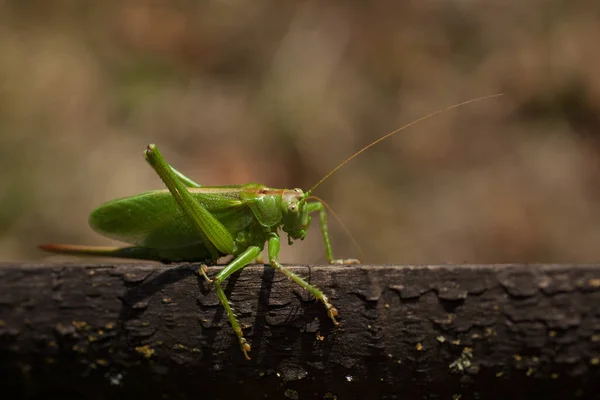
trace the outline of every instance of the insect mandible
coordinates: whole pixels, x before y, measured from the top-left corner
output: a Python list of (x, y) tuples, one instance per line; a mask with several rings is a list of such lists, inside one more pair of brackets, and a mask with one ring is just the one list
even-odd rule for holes
[[(358, 263), (357, 259), (334, 259), (328, 233), (327, 216), (323, 201), (311, 196), (316, 187), (351, 160), (374, 145), (415, 124), (440, 113), (475, 102), (500, 96), (496, 94), (470, 100), (444, 108), (424, 116), (385, 135), (359, 150), (328, 173), (308, 191), (297, 189), (273, 189), (257, 183), (225, 186), (201, 186), (168, 164), (154, 144), (148, 145), (144, 153), (146, 159), (169, 190), (157, 190), (107, 202), (93, 211), (89, 218), (89, 224), (97, 232), (107, 237), (131, 244), (127, 247), (111, 247), (53, 244), (39, 245), (42, 250), (64, 254), (111, 257), (170, 262), (200, 262), (199, 272), (207, 281), (212, 283), (234, 331), (244, 356), (248, 359), (251, 346), (245, 338), (242, 329), (222, 288), (223, 280), (258, 259), (266, 243), (269, 264), (306, 290), (324, 305), (329, 317), (336, 326), (338, 311), (322, 291), (285, 267), (279, 261), (280, 231), (287, 233), (289, 242), (304, 239), (310, 224), (312, 213), (318, 213), (327, 259), (330, 264), (343, 264)], [(234, 257), (212, 280), (208, 278), (206, 264), (214, 263), (225, 254)]]

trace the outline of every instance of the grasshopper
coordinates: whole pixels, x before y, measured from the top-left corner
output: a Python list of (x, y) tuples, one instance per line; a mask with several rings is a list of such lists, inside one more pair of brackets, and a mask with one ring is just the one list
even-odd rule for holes
[[(216, 186), (202, 186), (184, 175), (166, 162), (156, 145), (150, 143), (144, 152), (145, 158), (166, 186), (168, 190), (156, 190), (107, 202), (93, 211), (88, 220), (93, 230), (107, 237), (134, 245), (127, 247), (112, 247), (52, 244), (39, 245), (42, 250), (64, 254), (112, 257), (170, 262), (201, 262), (198, 273), (213, 284), (246, 359), (250, 359), (251, 346), (245, 338), (242, 329), (222, 288), (225, 279), (259, 258), (266, 242), (269, 264), (306, 290), (324, 305), (328, 316), (337, 327), (338, 312), (324, 293), (282, 265), (278, 257), (280, 249), (280, 230), (287, 233), (289, 245), (294, 240), (304, 240), (311, 221), (311, 213), (318, 213), (327, 259), (330, 264), (344, 264), (359, 263), (357, 259), (334, 259), (328, 233), (327, 216), (324, 203), (310, 194), (323, 182), (352, 159), (381, 141), (429, 117), (460, 106), (501, 95), (497, 94), (471, 100), (450, 106), (424, 116), (383, 136), (361, 149), (341, 163), (307, 191), (300, 189), (276, 189), (253, 183), (242, 185)], [(214, 263), (226, 254), (234, 257), (212, 280), (208, 278), (206, 264)]]

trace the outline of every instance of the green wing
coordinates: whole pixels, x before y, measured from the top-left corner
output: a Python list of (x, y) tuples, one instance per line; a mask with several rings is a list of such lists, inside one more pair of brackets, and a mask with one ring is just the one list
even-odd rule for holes
[[(201, 240), (195, 229), (181, 212), (173, 198), (167, 190), (148, 192), (126, 198), (114, 200), (106, 203), (92, 212), (89, 221), (91, 227), (97, 232), (107, 237), (135, 245), (158, 249), (173, 249), (201, 244)], [(234, 189), (216, 188), (189, 189), (192, 196), (224, 225), (235, 239), (237, 232), (249, 226), (253, 220), (253, 215), (250, 209), (240, 200), (238, 192)]]

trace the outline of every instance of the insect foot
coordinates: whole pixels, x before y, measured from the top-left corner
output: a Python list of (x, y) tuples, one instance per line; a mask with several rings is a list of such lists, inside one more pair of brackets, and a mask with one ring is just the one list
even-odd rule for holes
[(240, 346), (241, 350), (244, 354), (244, 355), (247, 360), (251, 360), (251, 359), (247, 353), (251, 351), (251, 347), (250, 344), (248, 344), (246, 339), (245, 338), (241, 338), (240, 341)]
[(335, 260), (331, 260), (330, 264), (342, 265), (359, 264), (360, 264), (360, 261), (357, 259), (333, 259)]
[(340, 323), (334, 318), (338, 316), (338, 312), (336, 308), (330, 303), (328, 297), (324, 295), (323, 294), (321, 300), (324, 305), (325, 305), (329, 318), (331, 319), (335, 326), (338, 326), (339, 324)]
[(203, 264), (201, 264), (196, 272), (198, 275), (202, 275), (208, 283), (212, 283), (213, 281), (207, 275), (208, 269), (207, 265)]

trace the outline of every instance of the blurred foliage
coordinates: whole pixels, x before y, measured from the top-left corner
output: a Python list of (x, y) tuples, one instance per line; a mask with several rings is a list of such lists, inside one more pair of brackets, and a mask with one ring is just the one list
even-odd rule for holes
[[(163, 186), (141, 156), (147, 143), (156, 143), (171, 164), (199, 182), (208, 185), (259, 182), (273, 187), (308, 188), (349, 155), (387, 132), (436, 109), (475, 97), (502, 92), (503, 97), (454, 110), (410, 128), (355, 159), (315, 191), (335, 209), (361, 246), (366, 263), (527, 262), (597, 262), (600, 257), (600, 52), (596, 51), (600, 28), (600, 3), (592, 0), (466, 1), (425, 0), (416, 2), (352, 1), (337, 3), (310, 1), (215, 1), (211, 2), (132, 0), (97, 2), (3, 0), (0, 5), (0, 259), (57, 259), (35, 249), (37, 244), (51, 242), (104, 245), (114, 243), (94, 233), (86, 223), (90, 210), (108, 200)], [(317, 223), (305, 242), (281, 249), (283, 262), (316, 263), (325, 259)], [(331, 217), (334, 251), (337, 257), (359, 256), (338, 223)]]

